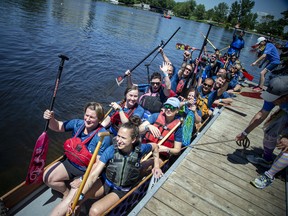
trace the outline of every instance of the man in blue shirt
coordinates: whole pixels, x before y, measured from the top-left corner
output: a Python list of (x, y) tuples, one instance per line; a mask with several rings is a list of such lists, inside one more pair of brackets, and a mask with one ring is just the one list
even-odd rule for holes
[(260, 48), (263, 47), (265, 47), (263, 54), (255, 61), (251, 64), (251, 66), (255, 66), (256, 65), (263, 60), (266, 61), (267, 59), (268, 63), (264, 69), (260, 72), (260, 76), (259, 85), (254, 88), (253, 90), (259, 92), (263, 90), (264, 83), (265, 79), (265, 76), (267, 72), (270, 72), (276, 68), (280, 63), (280, 56), (277, 50), (277, 48), (271, 43), (266, 41), (268, 40), (264, 37), (259, 37), (256, 44), (259, 44)]

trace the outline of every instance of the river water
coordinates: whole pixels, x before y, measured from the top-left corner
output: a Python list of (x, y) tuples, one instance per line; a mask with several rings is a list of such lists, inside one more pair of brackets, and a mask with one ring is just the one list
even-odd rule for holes
[[(177, 28), (182, 27), (165, 48), (165, 52), (174, 64), (179, 67), (182, 60), (182, 51), (176, 50), (174, 45), (178, 42), (201, 48), (204, 39), (199, 32), (207, 33), (209, 25), (174, 17), (170, 20), (162, 17), (156, 13), (123, 6), (89, 0), (0, 0), (0, 78), (1, 82), (0, 91), (0, 126), (1, 132), (0, 161), (0, 176), (1, 182), (0, 195), (24, 181), (36, 140), (44, 130), (45, 122), (42, 117), (44, 110), (49, 107), (60, 60), (57, 56), (62, 53), (70, 58), (65, 64), (55, 102), (54, 109), (57, 118), (61, 120), (76, 118), (82, 118), (84, 104), (89, 101), (96, 101), (102, 103), (106, 108), (110, 102), (122, 99), (124, 87), (116, 87), (115, 78), (134, 66), (163, 41), (167, 41)], [(247, 70), (255, 77), (254, 81), (258, 81), (258, 70), (249, 66), (257, 56), (248, 49), (257, 40), (257, 36), (247, 33), (245, 37), (246, 47), (241, 54), (241, 60)], [(70, 135), (47, 131), (50, 139), (47, 164), (63, 154), (63, 140)], [(231, 42), (233, 30), (228, 30), (214, 26), (211, 30), (209, 37), (216, 47), (224, 48)], [(133, 82), (138, 83), (147, 83), (147, 68), (143, 65), (150, 62), (155, 53), (133, 72)], [(150, 73), (157, 71), (162, 60), (159, 54), (149, 67)], [(212, 50), (208, 44), (208, 50)], [(193, 58), (199, 54), (195, 53)]]

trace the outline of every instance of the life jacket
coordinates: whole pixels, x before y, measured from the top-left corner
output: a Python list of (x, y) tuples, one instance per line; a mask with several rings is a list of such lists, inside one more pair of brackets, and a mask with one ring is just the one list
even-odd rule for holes
[(182, 78), (178, 83), (176, 89), (176, 94), (180, 95), (181, 94), (185, 84), (186, 79), (184, 79)]
[(197, 98), (196, 105), (197, 106), (200, 111), (201, 109), (202, 115), (202, 117), (207, 116), (209, 113), (208, 100), (209, 94), (204, 97), (202, 97), (201, 98), (200, 93)]
[[(166, 125), (164, 112), (160, 112), (162, 113), (159, 113), (158, 117), (153, 125), (157, 127), (159, 130), (161, 134), (161, 136), (157, 138), (153, 136), (153, 134), (149, 131), (146, 132), (144, 142), (152, 142), (157, 143), (166, 136), (169, 132), (171, 130), (181, 121), (178, 119), (173, 120), (171, 123), (167, 124)], [(175, 137), (173, 132), (168, 138), (162, 145), (168, 147), (168, 148), (172, 148), (174, 147), (174, 143)], [(168, 156), (168, 154), (164, 152), (161, 152), (159, 153), (165, 156)]]
[(141, 146), (139, 145), (135, 147), (135, 151), (131, 152), (129, 156), (125, 156), (119, 152), (119, 150), (115, 145), (115, 150), (113, 159), (109, 161), (109, 162), (106, 168), (106, 178), (117, 186), (126, 187), (132, 186), (132, 185), (136, 184), (139, 179), (140, 175), (141, 163), (140, 165), (141, 155)]
[(88, 166), (91, 159), (92, 155), (87, 148), (86, 144), (97, 134), (102, 127), (103, 126), (100, 126), (87, 138), (83, 141), (78, 137), (77, 137), (84, 128), (84, 124), (83, 124), (72, 138), (67, 139), (64, 143), (64, 152), (68, 159), (72, 162), (80, 166)]
[[(149, 111), (151, 113), (155, 113), (160, 112), (161, 109), (164, 101), (167, 99), (165, 98), (161, 98), (161, 95), (159, 91), (155, 93), (154, 94), (151, 90), (151, 87), (149, 87), (148, 91), (142, 95), (139, 99), (139, 103), (144, 109)], [(163, 91), (163, 86), (161, 86), (160, 89), (160, 91)]]
[[(121, 124), (122, 124), (119, 112), (120, 111), (116, 111), (110, 118), (110, 120), (114, 129), (116, 129), (118, 131)], [(131, 117), (138, 105), (137, 103), (136, 105), (132, 107), (134, 108), (129, 109), (128, 113), (124, 112), (125, 116), (129, 119)], [(120, 105), (122, 109), (124, 106), (124, 105)]]

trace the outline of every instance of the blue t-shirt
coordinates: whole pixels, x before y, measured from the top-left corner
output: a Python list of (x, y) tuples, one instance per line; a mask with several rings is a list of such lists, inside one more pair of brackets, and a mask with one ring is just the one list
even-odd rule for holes
[[(100, 161), (104, 163), (105, 164), (107, 164), (110, 160), (114, 158), (114, 156), (115, 150), (114, 145), (112, 145), (108, 147), (103, 153), (100, 158)], [(148, 153), (152, 150), (152, 145), (148, 143), (149, 144), (141, 144), (140, 157), (142, 157), (144, 155)], [(118, 151), (121, 152), (121, 151), (122, 150)]]
[(230, 82), (229, 82), (228, 86), (228, 90), (231, 89), (235, 88), (238, 83), (239, 78), (240, 74), (239, 73), (241, 72), (237, 71), (234, 75)]
[(202, 75), (202, 79), (205, 80), (207, 78), (213, 78), (214, 80), (216, 79), (216, 75), (219, 69), (224, 67), (224, 65), (221, 61), (217, 60), (216, 61), (216, 62), (214, 66), (212, 67), (210, 63), (207, 65), (203, 71)]
[(218, 98), (218, 95), (216, 99), (222, 99), (231, 98), (231, 96), (226, 90), (224, 93), (223, 91), (223, 95), (222, 93)]
[[(212, 105), (215, 100), (216, 100), (217, 96), (217, 90), (215, 90), (211, 91), (208, 95), (208, 104), (207, 103), (208, 108), (211, 108)], [(201, 97), (203, 98), (207, 97), (207, 95), (204, 95), (202, 90), (202, 86), (199, 86), (197, 89), (198, 92)]]
[[(264, 101), (264, 103), (262, 109), (268, 112), (270, 112), (276, 105), (272, 102), (270, 102)], [(280, 109), (281, 109), (287, 113), (288, 113), (288, 103), (281, 103), (283, 104), (279, 105)]]
[(264, 54), (266, 54), (266, 60), (270, 61), (268, 62), (271, 63), (276, 64), (280, 64), (280, 57), (276, 47), (271, 43), (267, 43), (264, 51)]
[[(182, 142), (182, 128), (183, 127), (179, 126), (174, 134), (174, 140), (178, 142)], [(147, 120), (150, 124), (154, 124), (156, 121), (160, 113), (155, 113), (151, 115), (150, 115)]]
[(173, 68), (173, 74), (170, 80), (171, 84), (171, 91), (172, 89), (175, 93), (176, 91), (177, 85), (179, 81), (178, 73), (175, 67), (173, 65), (174, 70)]

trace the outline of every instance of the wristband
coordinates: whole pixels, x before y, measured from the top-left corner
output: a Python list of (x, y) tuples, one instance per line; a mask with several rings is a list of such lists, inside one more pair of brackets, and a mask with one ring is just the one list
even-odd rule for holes
[(83, 177), (82, 175), (79, 179), (81, 182), (83, 181)]
[(169, 75), (165, 73), (164, 72), (164, 77), (168, 77)]
[(222, 103), (222, 99), (219, 99), (219, 102)]
[(85, 195), (82, 193), (81, 193), (78, 200), (80, 201), (84, 199)]
[(248, 135), (248, 134), (249, 133), (245, 132), (245, 129), (242, 133), (242, 136), (243, 134), (246, 138)]
[(119, 110), (119, 112), (124, 110), (121, 108), (117, 109)]

